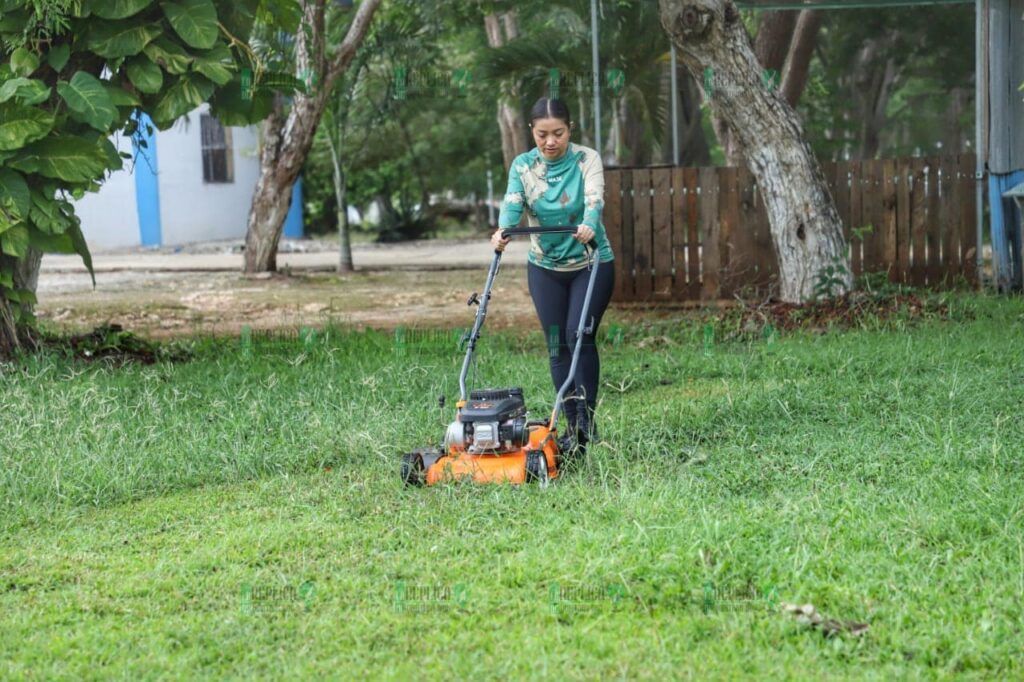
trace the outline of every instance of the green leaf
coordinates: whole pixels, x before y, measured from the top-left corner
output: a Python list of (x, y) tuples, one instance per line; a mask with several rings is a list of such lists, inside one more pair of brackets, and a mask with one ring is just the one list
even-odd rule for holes
[(244, 126), (263, 120), (270, 114), (273, 102), (273, 94), (271, 90), (257, 87), (252, 97), (247, 99), (242, 97), (242, 86), (240, 76), (236, 76), (230, 83), (218, 90), (210, 102), (211, 106), (211, 112), (224, 126)]
[(114, 20), (127, 18), (136, 14), (151, 4), (151, 0), (90, 0), (89, 5), (93, 14), (103, 19)]
[(184, 76), (175, 84), (167, 89), (150, 114), (155, 124), (162, 130), (168, 128), (176, 119), (185, 114), (209, 99), (215, 90), (213, 83), (201, 76), (195, 75)]
[(49, 136), (25, 148), (19, 158), (10, 161), (8, 165), (19, 170), (73, 183), (93, 181), (101, 176), (107, 168), (106, 155), (96, 144), (77, 136), (65, 135)]
[(86, 72), (80, 71), (74, 74), (69, 84), (60, 80), (57, 85), (58, 92), (78, 119), (82, 120), (101, 132), (107, 132), (117, 116), (117, 111), (104, 86), (97, 78)]
[(54, 123), (54, 118), (52, 114), (34, 107), (27, 107), (11, 103), (0, 104), (0, 150), (15, 150), (46, 136), (52, 128)]
[(29, 216), (32, 223), (37, 229), (49, 234), (59, 234), (67, 230), (70, 222), (62, 209), (62, 205), (67, 206), (67, 202), (57, 201), (52, 195), (48, 197), (43, 193), (36, 191), (31, 194), (32, 207)]
[(161, 6), (170, 23), (180, 37), (190, 46), (199, 49), (208, 49), (213, 47), (217, 40), (219, 33), (217, 21), (217, 12), (211, 0), (181, 0), (177, 2), (162, 2)]
[(0, 103), (5, 102), (13, 98), (25, 105), (32, 106), (42, 103), (50, 97), (51, 89), (41, 80), (19, 77), (4, 82), (0, 89)]
[(89, 49), (106, 58), (126, 57), (138, 54), (153, 40), (160, 35), (162, 31), (158, 24), (140, 24), (134, 21), (125, 21), (119, 22), (105, 21), (91, 24), (88, 33), (86, 44)]
[(0, 287), (13, 288), (13, 277), (11, 272), (4, 271), (0, 271)]
[(0, 12), (0, 33), (14, 33), (19, 34), (23, 31), (25, 26), (31, 21), (32, 17), (28, 9), (23, 8), (14, 11), (6, 12)]
[(28, 215), (31, 207), (31, 195), (27, 184), (22, 175), (8, 168), (0, 168), (0, 206), (8, 207), (10, 211), (16, 218), (23, 219)]
[(169, 38), (163, 36), (148, 44), (143, 52), (155, 63), (170, 74), (181, 75), (186, 73), (193, 60), (192, 56), (187, 53), (181, 46)]
[(81, 230), (79, 221), (76, 218), (68, 232), (71, 237), (75, 252), (82, 258), (83, 262), (90, 274), (94, 288), (96, 283), (92, 259), (87, 243)]
[(154, 94), (159, 92), (163, 83), (163, 73), (159, 66), (146, 57), (140, 55), (129, 62), (126, 67), (127, 75), (135, 87), (143, 93)]
[(205, 76), (219, 86), (223, 86), (233, 78), (233, 62), (230, 50), (224, 45), (218, 45), (215, 49), (196, 55), (193, 65), (193, 69)]
[(29, 236), (27, 227), (23, 224), (18, 223), (0, 235), (0, 251), (5, 254), (17, 258), (23, 258), (26, 254), (29, 241)]
[(115, 146), (108, 137), (103, 137), (96, 142), (107, 161), (107, 166), (109, 170), (121, 170), (123, 166), (123, 161)]
[(138, 97), (124, 88), (116, 84), (104, 80), (102, 83), (113, 105), (117, 107), (132, 107), (141, 106), (141, 102)]
[(19, 47), (10, 55), (10, 65), (13, 72), (18, 75), (23, 76), (29, 76), (39, 67), (40, 63), (38, 56), (28, 50), (24, 47)]
[(75, 253), (74, 245), (69, 230), (58, 234), (52, 234), (44, 233), (36, 229), (30, 229), (29, 234), (29, 244), (34, 248), (44, 253), (70, 254)]
[(27, 304), (34, 305), (38, 303), (38, 300), (35, 293), (28, 289), (20, 289), (15, 292), (20, 296), (20, 302), (23, 304)]
[(51, 48), (47, 55), (47, 62), (55, 72), (60, 72), (68, 62), (70, 55), (70, 46), (67, 44), (62, 44)]

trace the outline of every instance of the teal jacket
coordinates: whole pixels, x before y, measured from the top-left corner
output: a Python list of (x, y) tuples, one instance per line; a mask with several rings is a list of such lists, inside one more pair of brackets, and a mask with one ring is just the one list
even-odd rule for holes
[[(528, 225), (532, 227), (587, 224), (595, 233), (594, 239), (602, 263), (612, 261), (613, 255), (602, 219), (604, 188), (603, 167), (600, 155), (593, 149), (570, 142), (566, 154), (553, 161), (546, 160), (536, 147), (516, 157), (509, 170), (508, 186), (501, 206), (498, 223), (499, 228), (514, 228), (518, 226), (525, 206), (527, 210)], [(554, 270), (573, 271), (587, 267), (585, 247), (569, 234), (532, 235), (528, 261), (542, 267)]]

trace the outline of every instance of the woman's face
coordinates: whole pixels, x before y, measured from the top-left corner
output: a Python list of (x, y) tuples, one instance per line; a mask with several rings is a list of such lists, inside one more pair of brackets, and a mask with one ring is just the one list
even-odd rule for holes
[(559, 158), (566, 153), (569, 144), (571, 127), (567, 122), (557, 118), (544, 118), (535, 120), (532, 125), (532, 131), (535, 142), (544, 158), (550, 160)]

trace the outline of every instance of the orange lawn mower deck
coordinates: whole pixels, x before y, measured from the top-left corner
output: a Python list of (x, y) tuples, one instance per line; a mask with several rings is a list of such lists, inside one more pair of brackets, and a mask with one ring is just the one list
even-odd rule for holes
[[(558, 392), (548, 420), (529, 420), (521, 388), (485, 389), (466, 392), (466, 380), (486, 314), (494, 280), (499, 269), (502, 252), (495, 250), (482, 297), (472, 294), (468, 305), (478, 305), (474, 326), (465, 339), (467, 347), (460, 376), (460, 394), (455, 421), (449, 425), (442, 446), (420, 448), (402, 455), (401, 476), (406, 485), (432, 485), (443, 482), (466, 481), (483, 484), (500, 483), (520, 484), (534, 482), (543, 486), (559, 476), (559, 470), (567, 450), (575, 445), (569, 435), (559, 438), (556, 426), (564, 395), (573, 383), (582, 341), (582, 333), (576, 337), (569, 375)], [(588, 243), (590, 276), (578, 328), (589, 334), (584, 324), (588, 318), (591, 296), (600, 259), (592, 244)], [(562, 233), (576, 233), (573, 226), (504, 229), (503, 236)]]

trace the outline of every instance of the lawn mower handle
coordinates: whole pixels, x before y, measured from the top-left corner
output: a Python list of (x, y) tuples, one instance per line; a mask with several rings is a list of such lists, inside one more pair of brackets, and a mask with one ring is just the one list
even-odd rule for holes
[[(460, 398), (464, 402), (468, 397), (466, 381), (478, 338), (484, 322), (494, 280), (500, 267), (502, 252), (495, 249), (483, 293), (476, 301), (478, 308), (473, 327), (467, 338), (467, 348), (459, 378)], [(563, 234), (576, 233), (577, 227), (572, 226), (546, 226), (548, 227), (506, 228), (502, 229), (502, 238), (509, 236), (546, 233)], [(589, 303), (599, 258), (596, 248), (592, 240), (584, 244), (592, 261), (592, 269), (582, 313), (582, 319), (585, 320), (589, 309)], [(558, 415), (558, 406), (562, 395), (573, 379), (579, 351), (581, 335), (577, 340), (577, 345), (574, 353), (572, 366), (568, 380), (559, 392), (551, 422), (553, 428)]]
[[(591, 270), (577, 331), (569, 374), (566, 379), (560, 387), (556, 397), (549, 424), (549, 431), (554, 432), (564, 396), (574, 382), (584, 332), (589, 315), (589, 308), (600, 259), (599, 254), (592, 240), (584, 244), (590, 261), (589, 268)], [(575, 233), (578, 228), (573, 226), (546, 226), (548, 227), (504, 228), (501, 233), (502, 238), (506, 238), (516, 235)], [(501, 252), (495, 249), (495, 265), (500, 261)]]

